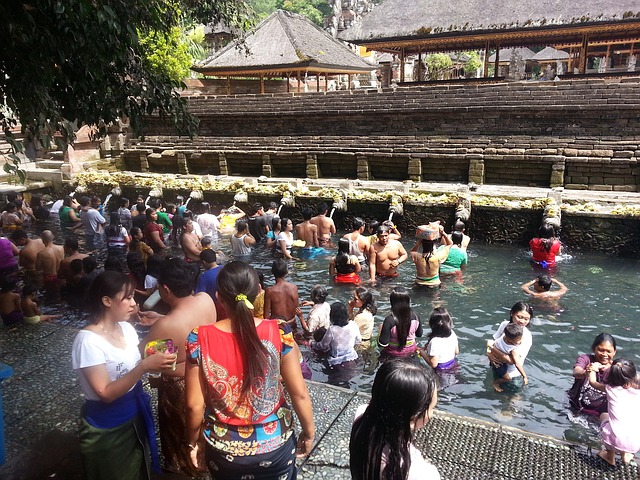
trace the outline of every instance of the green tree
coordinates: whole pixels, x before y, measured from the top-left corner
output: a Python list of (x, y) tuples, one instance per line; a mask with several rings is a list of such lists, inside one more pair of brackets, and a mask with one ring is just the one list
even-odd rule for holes
[(170, 72), (177, 70), (160, 68), (161, 59), (153, 56), (154, 50), (145, 46), (140, 39), (155, 36), (158, 44), (169, 50), (168, 40), (175, 37), (175, 29), (185, 21), (203, 23), (221, 21), (244, 31), (251, 25), (245, 0), (102, 0), (98, 3), (87, 0), (26, 0), (0, 2), (0, 93), (5, 105), (0, 111), (0, 124), (14, 146), (10, 157), (15, 165), (7, 164), (4, 169), (17, 173), (17, 153), (21, 148), (12, 138), (8, 129), (19, 123), (26, 136), (40, 139), (46, 147), (57, 131), (62, 144), (73, 142), (73, 129), (70, 123), (96, 125), (101, 121), (111, 122), (123, 116), (128, 117), (135, 132), (140, 132), (146, 115), (157, 114), (172, 120), (180, 132), (191, 134), (197, 130), (197, 119), (187, 112), (185, 101), (175, 92), (182, 82)]
[(449, 55), (442, 53), (436, 53), (425, 56), (425, 61), (428, 71), (428, 75), (430, 80), (435, 80), (442, 79), (444, 73), (452, 67), (453, 63)]
[(479, 54), (475, 50), (470, 52), (465, 52), (469, 59), (465, 65), (464, 69), (466, 78), (474, 78), (478, 70), (483, 65)]
[(278, 9), (289, 11), (303, 15), (310, 19), (311, 21), (320, 26), (324, 26), (324, 18), (328, 16), (331, 12), (331, 8), (326, 0), (248, 0), (258, 19), (262, 20)]

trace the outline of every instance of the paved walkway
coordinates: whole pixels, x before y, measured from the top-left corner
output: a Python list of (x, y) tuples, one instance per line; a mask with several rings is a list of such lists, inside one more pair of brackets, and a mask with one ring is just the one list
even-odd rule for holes
[[(83, 478), (76, 434), (78, 427), (78, 413), (83, 401), (76, 378), (71, 369), (70, 352), (71, 344), (79, 326), (78, 320), (64, 323), (23, 326), (0, 330), (0, 361), (13, 366), (15, 375), (2, 383), (4, 409), (7, 462), (0, 470), (0, 478), (4, 480), (32, 480), (49, 478), (79, 480)], [(444, 480), (524, 479), (565, 480), (636, 480), (640, 478), (640, 470), (636, 465), (612, 468), (595, 458), (592, 453), (578, 446), (567, 445), (556, 440), (489, 423), (437, 412), (436, 417), (417, 435), (416, 444), (438, 468)], [(343, 389), (314, 382), (308, 382), (314, 408), (317, 443), (310, 457), (300, 464), (299, 478), (348, 479), (348, 445), (350, 427), (356, 407), (368, 401), (367, 396)], [(171, 480), (182, 477), (164, 474), (163, 479)]]

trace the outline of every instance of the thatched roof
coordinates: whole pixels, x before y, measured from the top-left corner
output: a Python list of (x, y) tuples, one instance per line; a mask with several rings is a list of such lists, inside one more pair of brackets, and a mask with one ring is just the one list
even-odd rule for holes
[[(519, 47), (515, 48), (510, 48), (500, 49), (498, 58), (500, 63), (506, 62), (510, 62), (511, 56), (514, 51), (521, 56), (522, 60), (530, 60), (534, 57), (535, 53), (530, 49), (526, 47)], [(496, 54), (494, 53), (488, 59), (489, 63), (495, 62)]]
[(296, 72), (360, 73), (370, 71), (377, 67), (366, 62), (347, 47), (303, 16), (294, 13), (278, 10), (272, 14), (248, 34), (243, 45), (233, 42), (199, 64), (192, 66), (193, 70), (212, 76), (241, 75), (253, 76), (258, 75), (278, 75)]
[(562, 50), (558, 50), (552, 47), (547, 47), (542, 50), (534, 55), (532, 59), (539, 62), (542, 61), (547, 61), (566, 60), (569, 58), (569, 54)]
[[(555, 27), (569, 27), (626, 22), (640, 24), (640, 3), (636, 0), (582, 0), (578, 1), (558, 0), (383, 0), (383, 2), (354, 23), (350, 28), (342, 32), (339, 37), (350, 42), (366, 44), (375, 40), (379, 42), (386, 39), (446, 37), (475, 35), (482, 32), (543, 30)], [(502, 44), (506, 46), (519, 45), (517, 43)], [(524, 42), (520, 45), (533, 44)]]

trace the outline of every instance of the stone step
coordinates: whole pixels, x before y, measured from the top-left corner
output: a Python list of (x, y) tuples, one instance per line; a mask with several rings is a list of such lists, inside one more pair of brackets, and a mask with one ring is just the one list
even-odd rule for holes
[(37, 168), (46, 169), (59, 169), (66, 163), (62, 160), (52, 160), (49, 159), (45, 160), (39, 160), (35, 163)]

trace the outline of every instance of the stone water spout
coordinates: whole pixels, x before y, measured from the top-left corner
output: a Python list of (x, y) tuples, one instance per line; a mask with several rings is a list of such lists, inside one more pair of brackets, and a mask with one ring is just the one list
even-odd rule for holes
[(149, 191), (148, 195), (145, 200), (145, 205), (148, 205), (149, 199), (152, 198), (162, 198), (163, 194), (162, 188), (158, 187)]
[(199, 190), (193, 190), (190, 194), (185, 204), (185, 208), (188, 209), (188, 206), (191, 200), (200, 201), (204, 200), (203, 199), (203, 192)]
[(247, 193), (242, 190), (240, 190), (234, 195), (234, 199), (233, 206), (237, 203), (248, 203), (248, 197)]
[(458, 197), (455, 214), (456, 220), (460, 220), (466, 222), (470, 219), (471, 213), (471, 196), (468, 191), (465, 193), (461, 193)]
[(396, 215), (402, 216), (404, 213), (404, 209), (402, 197), (398, 195), (392, 195), (388, 209), (389, 213), (388, 221), (392, 221), (393, 216)]
[(554, 198), (549, 197), (547, 200), (547, 204), (544, 210), (542, 223), (543, 225), (547, 224), (553, 227), (556, 234), (559, 232), (561, 225), (561, 210), (560, 206)]
[(281, 209), (285, 206), (291, 207), (295, 207), (295, 199), (294, 195), (290, 192), (289, 191), (285, 191), (280, 201), (280, 204), (277, 211), (276, 215), (279, 216), (280, 214)]
[(106, 211), (109, 202), (113, 195), (114, 196), (118, 197), (122, 196), (122, 191), (120, 187), (116, 187), (111, 190), (111, 191), (105, 198), (104, 202), (103, 203), (103, 209), (105, 209)]
[(68, 195), (73, 198), (74, 198), (76, 194), (83, 194), (87, 192), (87, 188), (85, 187), (86, 186), (78, 185), (73, 192)]
[(334, 203), (332, 204), (332, 208), (329, 215), (329, 218), (333, 218), (332, 217), (336, 210), (346, 212), (347, 210), (347, 194), (346, 192), (341, 190), (340, 192), (341, 194), (341, 198), (335, 199)]

